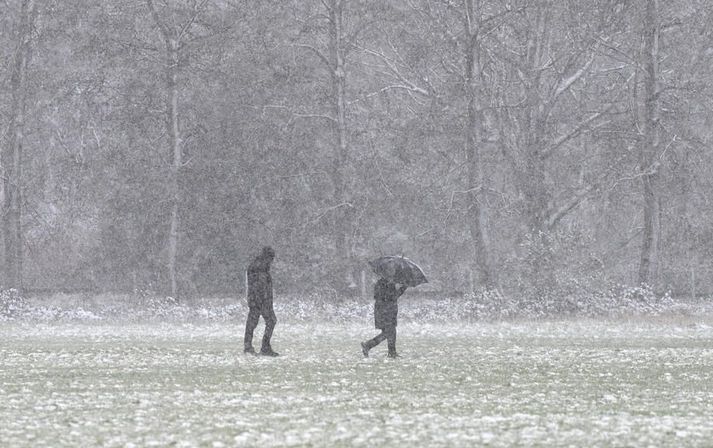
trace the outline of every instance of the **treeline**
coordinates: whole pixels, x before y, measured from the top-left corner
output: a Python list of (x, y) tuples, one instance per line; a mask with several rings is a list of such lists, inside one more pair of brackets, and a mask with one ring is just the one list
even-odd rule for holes
[(712, 153), (709, 149), (712, 128), (713, 6), (707, 1), (611, 0), (513, 0), (508, 2), (479, 0), (117, 0), (112, 2), (12, 0), (0, 4), (0, 126), (2, 134), (2, 289), (134, 291), (193, 296), (241, 292), (245, 265), (265, 243), (276, 247), (277, 290), (359, 292), (366, 259), (385, 254), (404, 254), (424, 265), (434, 290), (457, 291), (492, 289), (536, 299), (604, 289), (615, 282), (695, 295), (711, 292)]

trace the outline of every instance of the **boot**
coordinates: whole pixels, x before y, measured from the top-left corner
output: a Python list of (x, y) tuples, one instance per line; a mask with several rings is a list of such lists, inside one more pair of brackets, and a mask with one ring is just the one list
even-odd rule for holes
[(391, 349), (388, 353), (388, 357), (391, 358), (399, 358), (400, 356), (395, 350), (391, 351)]
[(361, 342), (361, 346), (363, 355), (366, 359), (367, 358), (369, 357), (369, 352), (370, 348), (368, 344), (365, 342)]
[(269, 347), (262, 347), (260, 351), (260, 355), (262, 356), (275, 357), (280, 356), (278, 352), (273, 351), (271, 347), (267, 346)]
[(246, 345), (244, 349), (244, 353), (247, 354), (257, 355), (252, 345)]

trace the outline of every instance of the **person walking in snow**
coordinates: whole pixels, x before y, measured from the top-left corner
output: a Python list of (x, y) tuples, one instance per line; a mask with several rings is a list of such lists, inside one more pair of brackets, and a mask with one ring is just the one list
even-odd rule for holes
[(361, 343), (362, 350), (364, 357), (368, 357), (369, 351), (387, 339), (388, 351), (388, 356), (392, 358), (398, 357), (396, 349), (396, 331), (398, 311), (398, 299), (407, 289), (407, 285), (401, 285), (385, 278), (380, 278), (376, 283), (374, 287), (374, 310), (375, 328), (381, 330), (381, 333), (369, 340)]
[(272, 280), (270, 272), (270, 266), (275, 257), (275, 251), (270, 247), (266, 245), (249, 266), (247, 272), (248, 305), (249, 309), (246, 325), (244, 341), (244, 353), (256, 354), (252, 344), (253, 333), (258, 324), (261, 315), (265, 322), (265, 327), (260, 354), (266, 356), (280, 356), (271, 348), (271, 338), (277, 319), (273, 309), (273, 295)]

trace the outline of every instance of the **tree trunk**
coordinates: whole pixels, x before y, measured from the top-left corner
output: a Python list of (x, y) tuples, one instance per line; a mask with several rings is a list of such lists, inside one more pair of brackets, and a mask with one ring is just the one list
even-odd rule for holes
[(178, 291), (176, 267), (179, 238), (179, 207), (181, 199), (179, 181), (180, 171), (182, 164), (182, 153), (178, 114), (178, 87), (177, 83), (179, 55), (178, 44), (175, 40), (168, 40), (167, 77), (168, 94), (167, 115), (167, 122), (169, 141), (169, 149), (171, 153), (170, 190), (171, 210), (170, 227), (168, 239), (168, 246), (167, 265), (169, 273), (170, 291), (172, 297), (177, 297)]
[(656, 274), (659, 237), (659, 203), (656, 183), (658, 175), (657, 170), (658, 164), (656, 160), (659, 143), (658, 108), (657, 94), (658, 90), (658, 42), (659, 36), (658, 13), (658, 0), (647, 0), (645, 14), (643, 36), (642, 66), (644, 71), (643, 76), (643, 104), (639, 106), (639, 125), (641, 130), (640, 143), (640, 160), (639, 169), (643, 173), (642, 180), (643, 212), (644, 216), (642, 242), (638, 279), (640, 284), (651, 284)]
[(480, 199), (484, 190), (483, 164), (480, 147), (483, 143), (483, 114), (479, 101), (482, 78), (480, 60), (479, 26), (474, 5), (474, 0), (467, 0), (466, 5), (465, 30), (465, 38), (467, 42), (465, 46), (465, 80), (466, 94), (468, 99), (467, 116), (465, 127), (465, 139), (467, 170), (467, 183), (466, 187), (470, 200), (470, 204), (468, 216), (470, 233), (473, 243), (475, 265), (477, 272), (479, 285), (491, 289), (494, 285), (492, 271), (490, 267), (490, 258), (489, 249), (485, 233), (486, 214), (484, 204)]
[(29, 56), (34, 6), (32, 0), (22, 0), (19, 22), (18, 43), (13, 65), (11, 79), (11, 93), (12, 99), (10, 115), (9, 134), (8, 142), (2, 153), (3, 181), (2, 189), (3, 201), (3, 226), (5, 251), (4, 256), (5, 277), (3, 286), (7, 288), (16, 288), (21, 294), (23, 289), (23, 249), (22, 216), (22, 147), (24, 136), (25, 108), (26, 100), (26, 73)]
[(345, 171), (348, 160), (347, 125), (346, 116), (346, 70), (344, 56), (342, 19), (343, 21), (343, 0), (331, 0), (329, 10), (330, 25), (329, 30), (329, 42), (332, 85), (333, 105), (336, 121), (334, 126), (335, 146), (332, 174), (336, 206), (334, 218), (335, 246), (345, 277), (345, 285), (355, 284), (352, 271), (351, 254), (351, 245), (349, 241), (349, 218), (352, 206), (348, 204), (345, 183)]
[(168, 144), (170, 162), (168, 183), (169, 201), (171, 208), (167, 249), (167, 256), (166, 265), (168, 270), (170, 293), (173, 298), (179, 295), (177, 277), (177, 259), (180, 225), (179, 216), (181, 200), (180, 187), (180, 173), (183, 163), (179, 120), (178, 85), (180, 40), (182, 33), (186, 31), (201, 9), (196, 9), (195, 16), (186, 23), (181, 32), (172, 30), (162, 22), (152, 0), (146, 0), (149, 9), (154, 21), (159, 29), (165, 45), (166, 83), (166, 130), (169, 140)]
[(526, 87), (527, 107), (525, 114), (524, 136), (526, 151), (526, 171), (527, 175), (525, 196), (527, 200), (528, 212), (531, 232), (536, 235), (547, 233), (546, 221), (549, 199), (545, 183), (546, 169), (546, 162), (544, 152), (545, 139), (543, 135), (545, 126), (543, 101), (540, 95), (541, 84), (540, 71), (548, 42), (547, 20), (548, 4), (537, 4), (536, 26), (530, 30), (531, 34), (528, 42), (527, 55), (527, 66), (530, 72)]
[(549, 43), (548, 15), (550, 11), (550, 2), (541, 2), (536, 5), (534, 26), (530, 28), (526, 54), (526, 66), (529, 72), (525, 77), (525, 98), (526, 104), (523, 116), (523, 134), (525, 168), (524, 197), (526, 201), (525, 211), (532, 243), (528, 257), (530, 280), (537, 295), (547, 294), (556, 284), (550, 230), (547, 224), (548, 210), (551, 198), (546, 184), (547, 160), (545, 153), (546, 139), (545, 132), (546, 120), (544, 99), (541, 94), (542, 87), (541, 68), (547, 56)]

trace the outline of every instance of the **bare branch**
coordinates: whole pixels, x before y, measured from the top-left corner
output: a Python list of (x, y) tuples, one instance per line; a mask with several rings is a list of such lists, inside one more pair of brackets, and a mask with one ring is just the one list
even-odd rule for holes
[(377, 51), (365, 48), (360, 48), (364, 52), (375, 57), (382, 62), (387, 70), (388, 74), (397, 79), (402, 84), (396, 84), (383, 89), (381, 91), (396, 88), (402, 88), (411, 92), (417, 93), (430, 98), (431, 93), (415, 84), (404, 75), (399, 69), (395, 61), (385, 55), (383, 51)]
[(282, 109), (286, 111), (294, 117), (292, 118), (316, 118), (328, 120), (334, 123), (337, 123), (337, 119), (331, 116), (323, 114), (305, 113), (300, 112), (296, 112), (288, 106), (276, 104), (270, 104), (262, 106), (263, 114), (266, 109)]
[[(373, 97), (377, 96), (382, 93), (392, 90), (403, 90), (409, 93), (416, 93), (424, 95), (423, 90), (421, 89), (415, 88), (412, 86), (395, 84), (393, 85), (389, 85), (370, 93), (364, 95), (354, 100), (349, 102), (348, 105), (352, 105), (366, 100)], [(415, 101), (419, 100), (414, 99)]]
[(552, 102), (555, 102), (560, 95), (565, 92), (576, 82), (581, 78), (591, 65), (593, 62), (595, 57), (595, 53), (593, 52), (583, 66), (581, 67), (574, 73), (568, 77), (561, 80), (554, 92)]
[(581, 134), (582, 131), (591, 123), (609, 111), (611, 106), (604, 111), (595, 113), (578, 124), (569, 132), (559, 137), (547, 148), (543, 152), (543, 157), (548, 157), (555, 151), (565, 143)]
[(178, 41), (181, 41), (186, 32), (188, 31), (202, 11), (202, 10), (208, 2), (208, 0), (203, 0), (201, 4), (196, 7), (192, 16), (183, 26), (179, 32), (177, 38)]
[(170, 48), (170, 31), (168, 27), (161, 21), (157, 11), (154, 5), (153, 0), (146, 0), (147, 5), (154, 20), (159, 29), (166, 44), (167, 48)]
[(299, 118), (313, 118), (324, 119), (330, 121), (334, 123), (337, 123), (337, 119), (333, 117), (327, 115), (321, 114), (307, 114), (293, 113), (294, 117)]
[(548, 213), (547, 224), (548, 228), (552, 229), (561, 219), (585, 200), (594, 191), (598, 190), (599, 186), (598, 184), (593, 184), (588, 187), (575, 192), (571, 197), (556, 209)]
[(292, 45), (296, 47), (304, 48), (312, 52), (319, 57), (319, 58), (327, 67), (331, 73), (334, 71), (331, 63), (327, 57), (320, 51), (316, 47), (309, 45), (305, 44), (296, 44)]
[(342, 203), (334, 205), (326, 208), (310, 222), (314, 223), (318, 221), (323, 217), (330, 212), (338, 209), (343, 207), (354, 208), (353, 204), (349, 202), (342, 202)]

